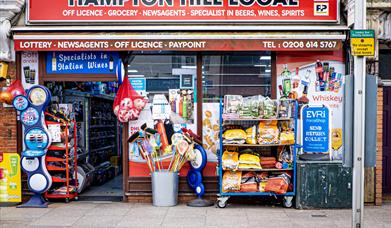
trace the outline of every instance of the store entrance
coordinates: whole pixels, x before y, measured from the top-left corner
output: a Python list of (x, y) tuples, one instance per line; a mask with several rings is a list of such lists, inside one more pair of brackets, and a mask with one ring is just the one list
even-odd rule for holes
[[(122, 129), (115, 116), (112, 111), (112, 107), (116, 91), (118, 86), (116, 82), (48, 82), (44, 84), (52, 92), (52, 102), (46, 117), (46, 121), (56, 121), (63, 120), (74, 123), (76, 127), (70, 127), (76, 130), (76, 139), (71, 128), (69, 132), (69, 157), (70, 173), (69, 178), (74, 178), (72, 169), (76, 167), (77, 173), (78, 187), (74, 191), (78, 191), (80, 200), (118, 201), (122, 200), (123, 195), (122, 180), (122, 158), (121, 137)], [(52, 191), (57, 191), (62, 188), (61, 183), (53, 183)], [(61, 178), (65, 178), (64, 173), (52, 171), (51, 175)], [(52, 145), (63, 144), (63, 139), (53, 140)], [(65, 164), (49, 164), (55, 166), (61, 166)], [(76, 159), (73, 157), (76, 147)], [(77, 165), (73, 165), (73, 161), (77, 161)], [(59, 151), (55, 152), (60, 156)]]

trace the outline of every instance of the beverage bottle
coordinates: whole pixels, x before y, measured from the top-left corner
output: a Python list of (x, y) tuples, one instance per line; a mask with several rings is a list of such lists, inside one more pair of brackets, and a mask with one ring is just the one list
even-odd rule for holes
[(307, 96), (308, 92), (308, 86), (304, 86), (304, 89), (302, 95), (298, 100), (298, 103), (301, 104), (308, 104), (309, 102), (309, 100)]
[(52, 61), (51, 59), (52, 63), (52, 71), (57, 71), (57, 69), (56, 56), (55, 52), (53, 52)]
[(6, 85), (8, 88), (11, 84), (11, 78), (9, 74), (7, 74), (6, 79)]
[(182, 116), (183, 116), (183, 97), (180, 97), (179, 100), (179, 115)]
[(186, 121), (187, 117), (187, 107), (188, 103), (186, 98), (184, 95), (183, 100), (183, 105), (182, 116)]
[(299, 88), (298, 87), (300, 82), (299, 69), (297, 66), (295, 74), (292, 78), (293, 89)]
[(291, 80), (290, 75), (291, 77), (291, 73), (288, 69), (287, 63), (286, 65), (285, 63), (284, 68), (282, 73), (283, 81), (283, 91), (284, 97), (288, 97), (288, 96), (291, 91)]
[(114, 60), (112, 56), (110, 56), (109, 61), (109, 69), (111, 73), (114, 69)]
[(310, 82), (310, 80), (311, 70), (307, 70), (305, 75), (303, 79), (301, 80), (301, 84), (304, 86), (309, 86)]
[(317, 75), (317, 79), (318, 81), (323, 80), (323, 66), (321, 62), (319, 61), (321, 60), (317, 60), (315, 70)]
[(0, 202), (8, 202), (8, 180), (7, 178), (8, 174), (8, 170), (1, 168), (0, 185)]

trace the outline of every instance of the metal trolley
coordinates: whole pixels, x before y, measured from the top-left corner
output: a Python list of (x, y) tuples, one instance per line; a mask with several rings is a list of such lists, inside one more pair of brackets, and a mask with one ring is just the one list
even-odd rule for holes
[[(284, 207), (292, 207), (293, 203), (293, 199), (296, 193), (296, 156), (299, 146), (297, 143), (297, 130), (298, 110), (299, 106), (296, 100), (284, 100), (287, 101), (292, 102), (293, 108), (292, 115), (288, 118), (274, 118), (270, 119), (254, 118), (223, 118), (223, 103), (220, 99), (220, 141), (219, 164), (219, 194), (217, 200), (217, 206), (220, 208), (225, 208), (230, 197), (233, 196), (269, 196), (282, 198)], [(292, 162), (290, 167), (286, 169), (279, 169), (275, 168), (267, 169), (240, 169), (236, 171), (272, 172), (291, 172), (291, 183), (293, 183), (289, 189), (289, 191), (284, 194), (277, 194), (273, 192), (223, 192), (223, 178), (224, 170), (222, 166), (222, 158), (225, 148), (229, 147), (233, 148), (234, 147), (238, 149), (248, 148), (257, 149), (267, 149), (271, 150), (280, 146), (290, 146), (292, 157)], [(284, 121), (293, 121), (294, 131), (294, 144), (223, 144), (223, 132), (225, 123), (229, 122), (246, 125), (251, 124), (257, 124), (261, 121), (271, 121), (269, 120)]]

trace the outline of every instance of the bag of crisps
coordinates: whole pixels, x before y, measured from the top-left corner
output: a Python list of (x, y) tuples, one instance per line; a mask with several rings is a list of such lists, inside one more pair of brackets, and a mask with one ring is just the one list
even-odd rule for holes
[(272, 120), (270, 121), (261, 121), (260, 120), (258, 132), (259, 130), (258, 139), (258, 143), (261, 144), (278, 144), (279, 142), (279, 131), (276, 120)]

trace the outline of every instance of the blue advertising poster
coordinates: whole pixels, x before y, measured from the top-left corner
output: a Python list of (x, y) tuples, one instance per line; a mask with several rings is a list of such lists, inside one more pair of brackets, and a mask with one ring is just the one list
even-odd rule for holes
[(320, 107), (315, 107), (305, 106), (302, 111), (302, 123), (303, 121), (302, 128), (303, 130), (302, 135), (303, 147), (303, 151), (307, 153), (326, 153), (329, 151), (330, 139), (330, 131), (329, 110), (326, 106)]
[(129, 78), (129, 80), (134, 90), (140, 94), (140, 95), (145, 96), (146, 94), (146, 79), (144, 78)]
[(116, 71), (116, 66), (118, 63), (119, 55), (115, 52), (49, 52), (46, 57), (46, 68), (47, 74), (114, 74)]

